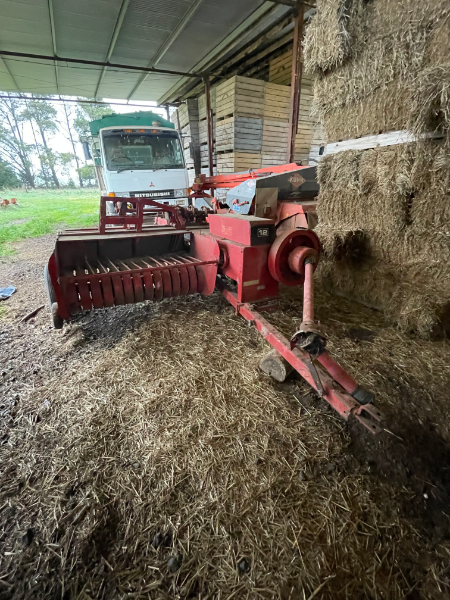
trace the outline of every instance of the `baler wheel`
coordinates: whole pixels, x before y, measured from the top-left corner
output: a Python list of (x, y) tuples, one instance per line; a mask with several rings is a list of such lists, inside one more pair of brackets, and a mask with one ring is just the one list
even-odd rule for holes
[(53, 286), (49, 272), (47, 264), (44, 268), (44, 278), (48, 299), (52, 317), (52, 323), (55, 329), (62, 329), (63, 325), (63, 321), (58, 315), (58, 306)]

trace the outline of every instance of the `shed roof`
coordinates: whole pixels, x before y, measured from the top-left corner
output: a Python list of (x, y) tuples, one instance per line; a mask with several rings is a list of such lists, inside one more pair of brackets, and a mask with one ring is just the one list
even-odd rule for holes
[(258, 28), (279, 18), (290, 8), (261, 0), (140, 0), (0, 0), (0, 89), (5, 91), (104, 98), (115, 98), (139, 101), (170, 101), (182, 76), (157, 73), (146, 73), (115, 68), (6, 55), (5, 51), (129, 65), (133, 66), (195, 73), (205, 70), (233, 47), (237, 47), (256, 33)]

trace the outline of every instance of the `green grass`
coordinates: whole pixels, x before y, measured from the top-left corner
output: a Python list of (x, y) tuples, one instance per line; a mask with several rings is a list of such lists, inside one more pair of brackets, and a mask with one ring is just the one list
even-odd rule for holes
[(10, 205), (5, 208), (0, 206), (0, 257), (14, 253), (11, 243), (22, 239), (41, 236), (65, 228), (89, 227), (98, 223), (100, 192), (95, 188), (88, 189), (34, 190), (27, 193), (22, 190), (0, 191), (0, 197), (10, 200), (14, 196), (17, 200), (18, 206)]

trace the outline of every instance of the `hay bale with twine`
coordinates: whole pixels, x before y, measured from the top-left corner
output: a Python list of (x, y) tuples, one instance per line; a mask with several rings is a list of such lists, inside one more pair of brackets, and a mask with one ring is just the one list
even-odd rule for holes
[(356, 23), (363, 4), (360, 0), (317, 0), (317, 13), (310, 26), (304, 44), (305, 67), (309, 73), (323, 73), (340, 66), (352, 55), (356, 43), (357, 27)]
[[(380, 309), (402, 329), (425, 337), (447, 331), (450, 293), (450, 56), (450, 5), (443, 0), (420, 3), (410, 0), (400, 3), (389, 0), (375, 0), (369, 3), (349, 2), (341, 4), (324, 0), (318, 3), (317, 12), (306, 31), (304, 48), (306, 69), (315, 74), (313, 111), (323, 124), (328, 141), (337, 141), (390, 131), (409, 130), (417, 134), (419, 142), (361, 151), (348, 151), (325, 157), (320, 166), (319, 177), (321, 188), (318, 205), (319, 223), (318, 231), (324, 246), (324, 260), (319, 272), (327, 287)], [(423, 137), (436, 130), (444, 137), (440, 142), (428, 140)]]
[[(443, 106), (441, 119), (446, 117), (448, 75), (447, 66), (450, 47), (450, 7), (445, 0), (436, 0), (418, 5), (414, 0), (398, 3), (388, 0), (379, 0), (371, 3), (352, 2), (345, 10), (337, 8), (345, 4), (328, 1), (318, 2), (317, 13), (306, 30), (304, 46), (306, 71), (315, 75), (313, 111), (323, 122), (329, 140), (350, 139), (359, 135), (407, 128), (416, 129), (429, 121), (436, 122), (436, 104)], [(339, 10), (345, 14), (346, 35), (335, 33), (342, 30), (338, 16)], [(334, 60), (320, 58), (328, 53), (334, 54)], [(334, 37), (340, 41), (340, 45), (332, 41)], [(348, 50), (336, 51), (337, 46)], [(345, 60), (336, 58), (345, 54)], [(353, 122), (355, 110), (357, 123)]]
[(446, 322), (450, 289), (450, 156), (447, 143), (428, 141), (421, 144), (409, 144), (363, 151), (349, 151), (325, 157), (319, 168), (320, 195), (318, 204), (319, 224), (317, 230), (324, 247), (324, 259), (319, 274), (328, 287), (386, 312), (389, 318), (406, 331), (414, 332), (424, 337), (442, 332), (442, 323)]

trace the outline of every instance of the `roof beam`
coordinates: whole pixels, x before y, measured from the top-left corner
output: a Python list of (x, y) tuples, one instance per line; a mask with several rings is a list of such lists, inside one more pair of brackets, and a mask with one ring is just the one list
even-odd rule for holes
[[(31, 99), (35, 101), (55, 102), (84, 104), (108, 106), (112, 105), (123, 106), (132, 106), (142, 108), (148, 108), (144, 105), (140, 104), (126, 104), (126, 105), (122, 102), (113, 102), (115, 101), (108, 102), (89, 100), (76, 99), (66, 98), (62, 98), (61, 95), (57, 98), (47, 97), (48, 96), (40, 97), (22, 95), (0, 94), (0, 98), (11, 99), (24, 100)], [(165, 109), (169, 106), (174, 106), (178, 107), (179, 103), (172, 105), (165, 105)]]
[(204, 77), (202, 73), (185, 72), (154, 68), (145, 67), (141, 67), (134, 65), (130, 65), (100, 61), (77, 59), (65, 57), (36, 54), (2, 50), (0, 48), (0, 56), (19, 58), (25, 58), (46, 61), (54, 61), (78, 64), (82, 64), (90, 66), (104, 66), (115, 69), (136, 71), (148, 73), (155, 73), (194, 78), (199, 78)]
[[(209, 74), (214, 77), (215, 82), (219, 79), (243, 72), (247, 73), (247, 66), (249, 70), (248, 76), (254, 76), (250, 74), (258, 68), (250, 66), (254, 61), (255, 54), (259, 49), (258, 58), (262, 58), (271, 52), (275, 52), (279, 48), (291, 42), (293, 38), (293, 28), (294, 22), (282, 28), (281, 33), (288, 32), (290, 32), (268, 45), (263, 43), (269, 39), (270, 31), (270, 27), (261, 32), (256, 40), (252, 39), (249, 43), (243, 46), (233, 57), (228, 59), (218, 67), (211, 70)], [(192, 97), (201, 93), (202, 87), (201, 83), (197, 83), (193, 84), (187, 80), (182, 80), (177, 84), (158, 101), (163, 104), (166, 99), (180, 101), (180, 98), (187, 97)], [(292, 19), (293, 12), (288, 12), (284, 16), (271, 26), (274, 32), (278, 32), (275, 38), (280, 34), (278, 30), (278, 25), (283, 23), (283, 18)], [(248, 59), (236, 68), (229, 68), (227, 72), (224, 72), (224, 65), (232, 64), (248, 54)], [(305, 23), (312, 13), (312, 9), (304, 13)], [(204, 61), (195, 66), (205, 68)], [(221, 55), (225, 54), (230, 50), (227, 48)], [(215, 63), (221, 57), (214, 58)], [(209, 68), (211, 60), (207, 65)]]
[(1, 51), (0, 54), (0, 59), (1, 61), (4, 65), (12, 81), (16, 87), (19, 93), (21, 93), (21, 90), (18, 84), (7, 63), (3, 58)]
[(259, 62), (280, 48), (292, 43), (293, 37), (293, 33), (292, 31), (287, 34), (262, 50), (257, 54), (252, 55), (247, 61), (243, 62), (239, 65), (232, 68), (227, 72), (220, 74), (224, 77), (231, 77), (235, 74), (241, 75), (240, 74), (255, 67), (255, 63)]
[(275, 4), (279, 4), (287, 6), (294, 8), (299, 8), (300, 4), (302, 4), (311, 8), (316, 8), (316, 5), (311, 3), (305, 2), (302, 0), (269, 0)]
[[(109, 61), (112, 55), (120, 32), (129, 4), (130, 0), (122, 0), (121, 6), (119, 12), (114, 28), (110, 42), (105, 60), (105, 63)], [(104, 66), (99, 77), (94, 95), (96, 99), (107, 68), (108, 67)]]
[(276, 4), (281, 4), (287, 6), (289, 6), (295, 8), (299, 5), (298, 4), (297, 0), (270, 0)]
[[(162, 58), (172, 45), (199, 7), (203, 0), (194, 0), (189, 8), (175, 28), (159, 49), (148, 65), (150, 67), (154, 67)], [(133, 88), (126, 100), (130, 100), (137, 90), (146, 79), (149, 74), (143, 74), (137, 83)]]
[[(52, 40), (52, 44), (53, 50), (54, 55), (57, 55), (56, 36), (54, 17), (53, 4), (53, 0), (48, 0), (48, 6), (50, 22)], [(56, 86), (59, 94), (59, 81), (58, 66), (56, 60), (54, 63), (55, 70), (55, 74)]]

